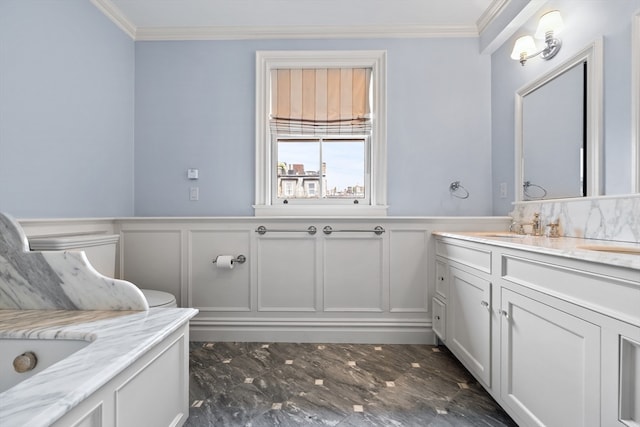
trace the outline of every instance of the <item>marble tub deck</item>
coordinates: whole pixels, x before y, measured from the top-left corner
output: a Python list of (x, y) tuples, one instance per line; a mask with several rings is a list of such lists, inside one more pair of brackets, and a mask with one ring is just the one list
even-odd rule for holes
[(518, 426), (510, 418), (444, 346), (411, 345), (313, 344), (270, 343), (214, 343), (192, 342), (190, 346), (190, 415), (185, 427), (234, 426), (372, 426), (457, 426)]

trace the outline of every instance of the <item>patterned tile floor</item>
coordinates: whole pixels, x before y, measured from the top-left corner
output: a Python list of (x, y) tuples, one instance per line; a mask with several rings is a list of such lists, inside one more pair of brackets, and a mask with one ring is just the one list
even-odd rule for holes
[(303, 344), (279, 343), (213, 343), (191, 342), (190, 347), (190, 415), (185, 427), (232, 426), (260, 427), (265, 426), (403, 426), (443, 426), (517, 426), (445, 347), (421, 345)]

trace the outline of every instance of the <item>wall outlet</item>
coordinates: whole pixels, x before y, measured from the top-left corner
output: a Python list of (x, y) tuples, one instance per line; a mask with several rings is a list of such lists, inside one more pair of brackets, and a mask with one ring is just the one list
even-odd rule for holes
[(503, 183), (500, 183), (499, 190), (499, 197), (502, 198), (507, 198), (507, 183)]
[(198, 201), (199, 199), (199, 187), (190, 187), (189, 198), (190, 201)]

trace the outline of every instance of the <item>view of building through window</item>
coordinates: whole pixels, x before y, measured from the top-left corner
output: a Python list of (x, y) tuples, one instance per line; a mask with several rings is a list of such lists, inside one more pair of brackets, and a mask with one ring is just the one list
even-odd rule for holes
[(339, 198), (360, 199), (365, 198), (366, 162), (365, 164), (366, 147), (364, 139), (321, 139), (279, 139), (277, 143), (277, 190), (278, 198), (294, 199), (329, 198)]

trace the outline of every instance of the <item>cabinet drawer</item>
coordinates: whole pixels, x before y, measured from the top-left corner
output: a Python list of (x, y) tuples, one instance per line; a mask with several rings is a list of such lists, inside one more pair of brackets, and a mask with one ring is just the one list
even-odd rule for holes
[(435, 287), (435, 293), (442, 301), (446, 301), (448, 294), (448, 282), (447, 267), (446, 263), (442, 261), (436, 260), (435, 269), (436, 278)]
[(586, 307), (596, 311), (633, 324), (640, 324), (640, 292), (637, 283), (572, 268), (511, 256), (503, 256), (502, 261), (503, 278), (509, 281), (550, 294)]
[(491, 274), (491, 249), (484, 249), (453, 243), (436, 240), (436, 254), (445, 258), (476, 269), (486, 273)]
[(446, 343), (446, 304), (441, 301), (437, 298), (433, 298), (432, 302), (433, 318), (433, 331), (442, 341)]

